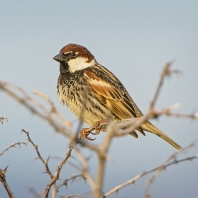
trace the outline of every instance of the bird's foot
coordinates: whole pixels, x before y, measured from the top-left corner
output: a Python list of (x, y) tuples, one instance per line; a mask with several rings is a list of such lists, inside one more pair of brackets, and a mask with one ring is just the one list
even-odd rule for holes
[(95, 122), (94, 126), (92, 127), (95, 129), (95, 133), (93, 132), (91, 132), (91, 134), (96, 135), (98, 135), (102, 129), (102, 128), (106, 123), (107, 125), (107, 119), (106, 119), (99, 121)]
[[(89, 137), (88, 137), (90, 133), (93, 135), (98, 135), (100, 132), (104, 124), (105, 125), (107, 122), (107, 120), (103, 120), (101, 121), (97, 121), (94, 125), (93, 127), (89, 128), (83, 128), (80, 132), (80, 138), (82, 139), (86, 139), (91, 141), (95, 140), (95, 138), (93, 139)], [(92, 131), (96, 130), (95, 131), (95, 132)]]
[(80, 138), (82, 139), (86, 139), (91, 141), (95, 140), (95, 138), (93, 139), (87, 136), (93, 131), (91, 130), (96, 130), (92, 127), (90, 128), (83, 128), (80, 132)]

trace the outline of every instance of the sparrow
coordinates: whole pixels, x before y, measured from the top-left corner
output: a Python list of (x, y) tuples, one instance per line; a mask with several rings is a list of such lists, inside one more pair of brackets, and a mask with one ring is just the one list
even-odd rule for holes
[[(143, 116), (143, 114), (137, 106), (119, 79), (111, 72), (106, 68), (97, 62), (95, 58), (89, 50), (81, 45), (73, 44), (68, 44), (61, 49), (58, 55), (52, 58), (60, 63), (60, 73), (57, 85), (57, 91), (58, 97), (61, 103), (67, 105), (72, 112), (81, 120), (91, 126), (93, 126), (91, 129), (85, 128), (81, 131), (81, 137), (92, 140), (88, 136), (93, 128), (98, 130), (95, 134), (100, 133), (101, 128), (99, 125), (106, 122), (109, 118), (116, 121), (132, 118), (139, 118)], [(137, 138), (138, 136), (136, 130), (145, 135), (145, 131), (150, 132), (158, 136), (180, 151), (181, 146), (179, 145), (164, 133), (148, 121), (146, 121), (137, 129), (129, 134)]]

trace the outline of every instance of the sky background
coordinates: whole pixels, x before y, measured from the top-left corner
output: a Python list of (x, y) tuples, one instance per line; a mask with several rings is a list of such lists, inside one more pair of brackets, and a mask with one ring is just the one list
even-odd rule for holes
[[(76, 43), (87, 47), (94, 55), (97, 61), (113, 72), (122, 82), (141, 110), (145, 113), (154, 94), (162, 68), (166, 62), (174, 60), (173, 68), (183, 71), (181, 75), (166, 79), (156, 106), (159, 110), (179, 102), (182, 106), (174, 112), (183, 113), (193, 113), (198, 111), (198, 54), (198, 1), (171, 0), (163, 1), (152, 0), (148, 1), (77, 1), (24, 1), (1, 0), (0, 13), (0, 79), (23, 87), (30, 94), (36, 98), (31, 92), (35, 89), (48, 95), (65, 118), (70, 121), (77, 121), (76, 117), (66, 108), (59, 103), (56, 92), (56, 86), (59, 73), (59, 64), (52, 59), (61, 48), (69, 43)], [(146, 138), (140, 134), (138, 139), (127, 136), (114, 139), (109, 152), (114, 161), (108, 161), (106, 168), (104, 187), (105, 192), (143, 172), (161, 164), (176, 150), (164, 141), (148, 132)], [(40, 151), (45, 159), (50, 155), (62, 157), (68, 149), (68, 140), (64, 137), (55, 133), (50, 126), (30, 113), (23, 107), (10, 98), (0, 90), (0, 116), (8, 117), (9, 121), (0, 127), (0, 151), (14, 142), (26, 140), (25, 134), (20, 133), (22, 128), (29, 131), (34, 142), (39, 145)], [(0, 168), (5, 168), (8, 164), (7, 181), (16, 197), (33, 197), (28, 191), (29, 186), (39, 192), (43, 191), (49, 180), (49, 176), (45, 174), (43, 164), (39, 161), (34, 161), (36, 154), (31, 144), (20, 149), (11, 149), (0, 157)], [(160, 174), (152, 186), (151, 193), (154, 197), (168, 198), (177, 197), (198, 197), (198, 160), (187, 162), (172, 166)], [(198, 121), (164, 117), (151, 121), (183, 147), (198, 139)], [(111, 197), (143, 197), (147, 178), (152, 177), (149, 175), (144, 178), (112, 195)], [(80, 194), (90, 197), (90, 187), (83, 181), (69, 183), (68, 188), (61, 188), (59, 195)], [(61, 175), (63, 180), (79, 172), (66, 163)], [(97, 159), (93, 154), (90, 163), (90, 169), (95, 177), (97, 165)], [(197, 147), (179, 157), (186, 157), (198, 153)], [(52, 158), (49, 164), (53, 172), (59, 161)], [(0, 185), (0, 197), (7, 197), (4, 188)], [(95, 141), (98, 145), (103, 139), (105, 134), (100, 134)], [(92, 152), (85, 149), (84, 156), (90, 156)], [(73, 159), (68, 160), (74, 163), (79, 163)], [(73, 156), (77, 159), (75, 152)]]

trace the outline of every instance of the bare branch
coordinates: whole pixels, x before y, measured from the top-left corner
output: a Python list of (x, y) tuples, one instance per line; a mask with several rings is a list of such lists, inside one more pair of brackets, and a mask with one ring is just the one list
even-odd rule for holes
[[(131, 184), (135, 184), (136, 181), (148, 174), (156, 171), (160, 169), (163, 170), (164, 170), (168, 167), (174, 164), (178, 164), (182, 162), (189, 161), (191, 161), (198, 158), (198, 155), (194, 155), (194, 156), (189, 157), (178, 160), (175, 158), (172, 159), (173, 161), (165, 165), (162, 165), (148, 171), (144, 171), (144, 172), (136, 176), (130, 180), (129, 180), (126, 182), (115, 187), (109, 191), (105, 193), (105, 197), (107, 197), (114, 193), (119, 191), (121, 189)], [(178, 153), (182, 151), (184, 150), (182, 150), (178, 152), (176, 153)]]
[(82, 177), (85, 181), (86, 179), (83, 175), (79, 174), (81, 175), (73, 175), (69, 178), (65, 180), (60, 184), (57, 186), (57, 190), (61, 188), (62, 186), (66, 186), (67, 187), (69, 181), (76, 181), (77, 178)]
[(156, 118), (157, 117), (162, 115), (169, 116), (179, 118), (195, 119), (198, 119), (198, 113), (190, 114), (174, 113), (171, 112), (172, 109), (168, 108), (166, 108), (161, 111), (156, 111), (156, 110), (153, 112)]
[(0, 117), (0, 122), (3, 126), (3, 122), (6, 120), (8, 123), (8, 119), (3, 117), (4, 116)]
[(28, 188), (28, 191), (36, 198), (42, 198), (42, 196), (43, 192), (39, 193), (33, 188)]
[[(196, 145), (193, 143), (191, 144), (187, 147), (171, 155), (165, 162), (165, 163), (162, 164), (155, 172), (152, 178), (150, 179), (148, 179), (147, 186), (145, 192), (145, 198), (149, 198), (150, 197), (149, 192), (151, 186), (155, 179), (160, 173), (163, 169), (164, 170), (167, 165), (167, 163), (168, 165), (170, 161), (174, 159), (176, 160), (176, 156), (180, 154), (193, 148)], [(196, 156), (195, 159), (197, 156), (196, 154)], [(182, 161), (184, 161), (183, 159)]]
[[(72, 135), (65, 126), (61, 123), (63, 122), (59, 122), (52, 117), (51, 113), (47, 111), (45, 107), (33, 99), (22, 89), (18, 87), (2, 81), (0, 81), (0, 88), (7, 94), (12, 98), (19, 102), (21, 104), (25, 107), (32, 113), (45, 120), (56, 130), (56, 132), (60, 133), (68, 137), (72, 136)], [(11, 88), (14, 88), (20, 91), (23, 95), (23, 97), (20, 96), (13, 91), (12, 90)], [(36, 108), (38, 107), (39, 109)]]
[(67, 196), (59, 196), (62, 198), (74, 198), (72, 197), (77, 198), (88, 198), (86, 196), (75, 194)]
[(12, 143), (9, 147), (5, 148), (4, 149), (0, 154), (0, 157), (2, 155), (11, 148), (14, 147), (14, 148), (18, 148), (17, 145), (20, 147), (22, 144), (25, 145), (27, 145), (27, 143), (23, 142), (15, 142), (17, 143)]
[(158, 97), (164, 81), (165, 77), (167, 77), (174, 73), (178, 74), (180, 72), (177, 70), (170, 70), (170, 68), (172, 64), (172, 62), (168, 62), (164, 67), (161, 75), (160, 80), (159, 82), (156, 90), (152, 100), (150, 104), (150, 109), (154, 108), (154, 106)]
[(68, 128), (69, 130), (71, 126), (71, 123), (66, 120), (63, 116), (55, 107), (53, 103), (47, 95), (36, 90), (34, 90), (33, 93), (41, 97), (46, 100), (49, 104), (51, 108), (51, 112), (56, 114)]
[(10, 198), (14, 198), (14, 195), (11, 190), (7, 182), (6, 181), (6, 172), (8, 168), (8, 165), (4, 170), (0, 169), (0, 181), (3, 185), (5, 189), (6, 190), (8, 195)]
[(45, 190), (45, 198), (48, 198), (48, 196), (51, 186), (59, 179), (59, 175), (63, 166), (66, 162), (69, 157), (71, 157), (71, 153), (73, 149), (72, 145), (71, 147), (70, 145), (69, 150), (66, 154), (64, 158), (58, 166), (53, 177), (52, 178), (52, 179), (48, 185), (47, 186)]
[(28, 140), (34, 147), (38, 156), (38, 159), (40, 159), (44, 165), (46, 170), (46, 173), (48, 173), (52, 180), (53, 176), (49, 168), (48, 164), (49, 158), (45, 161), (41, 155), (38, 148), (38, 145), (35, 144), (30, 137), (29, 132), (24, 130), (23, 128), (22, 131), (23, 132), (26, 134)]
[(82, 167), (81, 173), (87, 180), (92, 190), (93, 189), (95, 188), (95, 182), (90, 173), (89, 170), (88, 166), (87, 161), (83, 155), (77, 147), (75, 149), (79, 159), (80, 159), (80, 160)]

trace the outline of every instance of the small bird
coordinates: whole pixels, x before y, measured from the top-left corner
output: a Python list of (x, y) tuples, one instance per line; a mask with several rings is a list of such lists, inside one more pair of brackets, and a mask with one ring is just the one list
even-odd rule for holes
[[(80, 45), (74, 44), (68, 44), (61, 49), (59, 54), (52, 58), (60, 63), (60, 73), (57, 86), (58, 97), (62, 104), (66, 104), (69, 108), (77, 117), (98, 131), (95, 134), (99, 133), (101, 128), (99, 127), (101, 123), (107, 123), (108, 118), (115, 120), (122, 120), (132, 118), (139, 118), (143, 116), (143, 114), (137, 106), (119, 79), (111, 72), (106, 68), (98, 63), (95, 58), (88, 49)], [(148, 121), (147, 121), (134, 131), (129, 134), (137, 138), (138, 136), (136, 130), (145, 135), (144, 131), (150, 132), (160, 137), (177, 149), (180, 150), (181, 146), (179, 145), (164, 133)], [(92, 139), (87, 136), (90, 134), (90, 129), (84, 128), (81, 132), (81, 138), (86, 138), (90, 140)]]

